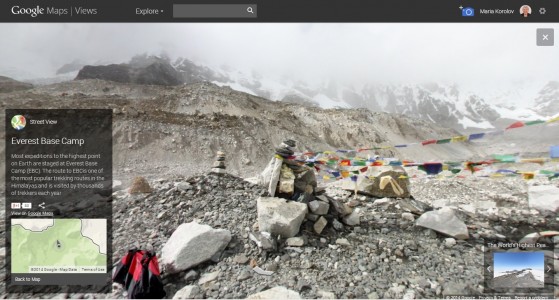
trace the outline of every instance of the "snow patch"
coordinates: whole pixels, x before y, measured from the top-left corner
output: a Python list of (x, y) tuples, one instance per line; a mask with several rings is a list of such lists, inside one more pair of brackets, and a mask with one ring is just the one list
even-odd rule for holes
[(257, 96), (253, 91), (243, 86), (238, 83), (224, 83), (216, 81), (213, 81), (211, 82), (221, 87), (225, 87), (227, 86), (234, 90), (247, 93), (252, 95)]
[(459, 118), (458, 123), (462, 125), (464, 129), (469, 128), (492, 129), (495, 127), (492, 124), (487, 121), (477, 122), (474, 121), (469, 118), (465, 117), (464, 117), (460, 119)]
[(323, 94), (319, 94), (315, 96), (314, 95), (313, 100), (314, 102), (318, 103), (320, 107), (325, 108), (336, 108), (340, 107), (343, 108), (347, 108), (351, 107), (346, 103), (336, 101)]

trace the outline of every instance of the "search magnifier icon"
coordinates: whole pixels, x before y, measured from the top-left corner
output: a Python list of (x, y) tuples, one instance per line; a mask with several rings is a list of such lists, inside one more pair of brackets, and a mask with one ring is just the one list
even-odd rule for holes
[(247, 10), (248, 13), (254, 14), (253, 9), (252, 7), (248, 7)]

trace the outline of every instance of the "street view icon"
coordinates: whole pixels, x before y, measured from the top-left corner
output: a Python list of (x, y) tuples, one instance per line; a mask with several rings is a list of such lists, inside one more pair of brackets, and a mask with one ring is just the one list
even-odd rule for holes
[(12, 117), (11, 122), (12, 127), (17, 130), (22, 130), (26, 125), (26, 120), (24, 116), (20, 115), (16, 115)]

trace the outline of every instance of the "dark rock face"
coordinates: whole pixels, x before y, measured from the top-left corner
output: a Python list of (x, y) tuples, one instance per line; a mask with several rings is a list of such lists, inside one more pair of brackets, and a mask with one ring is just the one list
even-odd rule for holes
[(90, 79), (99, 79), (124, 83), (130, 83), (152, 85), (160, 85), (171, 86), (183, 83), (183, 79), (180, 73), (175, 70), (169, 63), (162, 61), (155, 61), (148, 65), (142, 66), (133, 66), (126, 64), (114, 64), (102, 66), (84, 66), (79, 72), (75, 80)]
[(25, 90), (33, 88), (33, 85), (28, 83), (21, 82), (8, 77), (2, 76), (0, 76), (0, 93), (7, 93), (17, 91)]
[(90, 79), (99, 79), (118, 82), (125, 83), (130, 83), (132, 79), (131, 78), (131, 69), (129, 66), (122, 64), (120, 65), (114, 64), (110, 65), (102, 66), (92, 66), (88, 65), (83, 67), (79, 72), (75, 80)]

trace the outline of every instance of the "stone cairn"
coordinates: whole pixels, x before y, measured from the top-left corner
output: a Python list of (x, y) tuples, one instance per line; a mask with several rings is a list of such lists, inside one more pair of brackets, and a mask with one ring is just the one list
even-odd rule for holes
[(213, 164), (213, 166), (210, 172), (222, 174), (226, 172), (225, 169), (226, 169), (225, 162), (225, 154), (222, 150), (218, 151), (216, 156), (216, 160)]
[(283, 141), (283, 142), (279, 147), (274, 150), (276, 150), (276, 154), (286, 159), (294, 155), (294, 149), (296, 146), (296, 142), (293, 140), (289, 139), (285, 141)]

